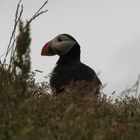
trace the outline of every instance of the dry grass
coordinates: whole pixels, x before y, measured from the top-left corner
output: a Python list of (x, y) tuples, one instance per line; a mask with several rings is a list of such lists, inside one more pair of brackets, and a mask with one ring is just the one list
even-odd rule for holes
[[(30, 69), (31, 60), (30, 59), (30, 24), (23, 25), (23, 24), (20, 20), (15, 20), (17, 23), (15, 25), (6, 54), (4, 60), (0, 62), (0, 140), (18, 140), (20, 139), (33, 140), (76, 140), (136, 140), (140, 139), (140, 102), (139, 98), (138, 93), (136, 98), (132, 97), (124, 96), (124, 98), (119, 98), (113, 99), (113, 97), (108, 97), (102, 93), (99, 93), (99, 97), (96, 97), (92, 94), (87, 94), (90, 92), (87, 90), (83, 91), (75, 90), (67, 90), (62, 94), (57, 96), (53, 95), (45, 94), (49, 91), (49, 86), (47, 82), (35, 83), (35, 72), (31, 72)], [(17, 24), (19, 24), (19, 33), (15, 39), (15, 29), (17, 28)], [(10, 62), (7, 66), (7, 57), (10, 53)], [(133, 86), (129, 91), (132, 93), (135, 86)], [(21, 13), (18, 18), (16, 13), (16, 19), (21, 19)], [(82, 96), (84, 91), (86, 96)], [(18, 8), (18, 10), (20, 6), (20, 2)], [(139, 78), (137, 82), (139, 84)]]

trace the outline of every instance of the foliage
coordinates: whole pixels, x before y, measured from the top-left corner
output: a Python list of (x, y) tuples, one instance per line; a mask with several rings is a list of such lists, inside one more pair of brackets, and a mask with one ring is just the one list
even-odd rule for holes
[[(15, 25), (6, 54), (4, 61), (0, 60), (0, 140), (16, 140), (21, 139), (32, 140), (72, 140), (126, 140), (136, 140), (140, 139), (140, 102), (139, 97), (135, 98), (126, 96), (123, 98), (118, 98), (108, 97), (102, 93), (99, 93), (99, 97), (89, 94), (88, 90), (83, 91), (75, 89), (67, 89), (64, 93), (57, 96), (48, 94), (49, 86), (47, 82), (35, 83), (35, 78), (36, 72), (31, 72), (30, 67), (31, 63), (30, 54), (30, 25), (28, 21), (25, 25), (16, 17), (17, 21), (19, 25), (19, 32), (18, 36), (14, 39), (15, 30), (17, 23)], [(9, 65), (6, 64), (7, 58), (10, 52), (10, 61)]]

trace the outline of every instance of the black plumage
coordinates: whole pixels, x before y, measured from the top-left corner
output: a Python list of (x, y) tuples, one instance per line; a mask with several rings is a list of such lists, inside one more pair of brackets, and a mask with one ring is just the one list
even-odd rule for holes
[[(48, 46), (48, 42), (46, 47), (46, 45), (45, 45), (42, 50), (42, 55), (47, 55), (46, 53), (50, 54), (51, 51), (52, 53), (51, 54), (56, 54), (60, 56), (53, 71), (52, 71), (50, 79), (50, 84), (51, 88), (55, 90), (58, 94), (58, 92), (62, 92), (65, 88), (67, 86), (72, 83), (78, 82), (80, 81), (84, 81), (91, 86), (92, 84), (92, 87), (97, 89), (99, 93), (99, 91), (101, 83), (94, 70), (92, 69), (88, 66), (84, 64), (80, 61), (80, 46), (76, 40), (71, 36), (67, 34), (62, 34), (53, 39), (56, 41), (52, 43), (52, 41)], [(73, 42), (73, 46), (63, 46), (69, 48), (68, 49), (62, 49), (59, 53), (59, 49), (56, 48), (58, 47), (54, 47), (54, 44), (57, 43), (65, 41), (65, 40), (75, 42), (74, 44)], [(51, 43), (53, 44), (51, 47)], [(45, 50), (46, 48), (47, 50), (47, 51)], [(64, 54), (63, 51), (63, 50), (64, 50)], [(61, 45), (60, 46), (61, 48)]]

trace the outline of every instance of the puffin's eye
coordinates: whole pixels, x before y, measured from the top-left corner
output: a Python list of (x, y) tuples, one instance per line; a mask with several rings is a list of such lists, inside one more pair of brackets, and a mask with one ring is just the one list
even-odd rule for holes
[(61, 42), (62, 41), (60, 37), (58, 37), (58, 42)]

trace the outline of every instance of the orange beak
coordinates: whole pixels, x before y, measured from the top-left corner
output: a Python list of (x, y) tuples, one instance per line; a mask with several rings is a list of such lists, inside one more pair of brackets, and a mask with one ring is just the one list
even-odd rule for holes
[(41, 53), (42, 56), (53, 56), (54, 54), (51, 49), (50, 46), (50, 42), (47, 42), (43, 47)]

